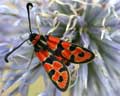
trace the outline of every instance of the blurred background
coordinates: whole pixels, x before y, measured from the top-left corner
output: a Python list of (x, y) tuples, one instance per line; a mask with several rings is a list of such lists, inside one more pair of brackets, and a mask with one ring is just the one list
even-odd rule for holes
[[(1, 0), (0, 3), (0, 96), (120, 96), (120, 68), (120, 11), (120, 0)], [(78, 45), (86, 48), (92, 51), (95, 55), (95, 59), (91, 62), (83, 64), (76, 64), (70, 63), (68, 70), (70, 71), (70, 75), (71, 81), (69, 85), (70, 86), (66, 92), (61, 92), (52, 84), (43, 67), (39, 60), (38, 60), (34, 54), (32, 61), (31, 62), (31, 57), (33, 53), (33, 47), (28, 40), (27, 42), (14, 52), (8, 57), (9, 63), (6, 63), (4, 59), (5, 55), (17, 46), (26, 39), (29, 35), (28, 19), (27, 14), (26, 5), (28, 2), (32, 2), (34, 7), (31, 10), (31, 16), (32, 32), (39, 34), (50, 34), (59, 37), (64, 40), (67, 40)]]

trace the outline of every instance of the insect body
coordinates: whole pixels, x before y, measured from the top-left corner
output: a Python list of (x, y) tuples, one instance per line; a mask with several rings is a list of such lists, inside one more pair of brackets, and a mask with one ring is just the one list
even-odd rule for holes
[[(59, 38), (50, 35), (46, 36), (40, 35), (33, 33), (35, 34), (31, 34), (29, 39), (32, 43), (33, 44), (35, 53), (38, 58), (42, 63), (45, 69), (53, 83), (57, 86), (56, 87), (62, 91), (64, 91), (68, 88), (69, 82), (69, 73), (64, 61), (65, 60), (66, 60), (68, 64), (68, 62), (79, 63), (83, 63), (88, 62), (94, 58), (94, 54), (90, 51), (89, 50), (76, 45), (59, 39)], [(58, 57), (62, 58), (62, 60), (58, 58)]]
[(69, 82), (69, 73), (67, 67), (63, 64), (62, 63), (64, 62), (61, 62), (58, 60), (57, 59), (52, 53), (53, 50), (50, 49), (50, 46), (48, 46), (47, 37), (49, 36), (45, 36), (45, 37), (41, 35), (41, 36), (37, 34), (31, 34), (29, 40), (30, 38), (30, 40), (32, 43), (33, 44), (35, 53), (38, 58), (42, 63), (44, 68), (45, 68), (45, 70), (48, 74), (51, 80), (56, 86), (56, 87), (62, 91), (64, 91), (68, 88)]
[[(83, 48), (77, 45), (73, 44), (69, 42), (64, 41), (59, 38), (49, 35), (45, 35), (45, 36), (34, 33), (32, 33), (31, 28), (30, 18), (29, 11), (29, 6), (32, 6), (32, 4), (30, 3), (27, 4), (28, 14), (29, 25), (30, 31), (30, 35), (28, 39), (26, 40), (30, 40), (33, 45), (35, 53), (38, 58), (43, 65), (44, 68), (54, 85), (60, 90), (62, 91), (66, 91), (68, 87), (70, 78), (68, 70), (66, 66), (67, 64), (68, 66), (69, 62), (78, 63), (85, 63), (90, 61), (94, 58), (94, 54), (92, 52), (85, 48)], [(23, 44), (23, 43), (5, 56), (5, 60), (8, 61), (7, 59), (10, 54)]]

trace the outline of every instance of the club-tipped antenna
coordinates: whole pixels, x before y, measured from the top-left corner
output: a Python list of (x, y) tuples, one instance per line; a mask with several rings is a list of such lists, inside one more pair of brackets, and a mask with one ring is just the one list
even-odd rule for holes
[(27, 9), (28, 16), (29, 28), (31, 35), (32, 33), (31, 25), (30, 14), (30, 8), (34, 7), (33, 6), (33, 4), (31, 3), (27, 3), (26, 7)]
[[(34, 7), (33, 6), (32, 3), (27, 3), (26, 8), (27, 8), (28, 16), (29, 28), (31, 35), (32, 33), (31, 25), (30, 16), (30, 8)], [(10, 55), (21, 46), (28, 40), (29, 40), (29, 38), (25, 40), (24, 40), (21, 44), (14, 48), (13, 50), (6, 54), (4, 59), (6, 62), (10, 62), (8, 60), (9, 55)]]

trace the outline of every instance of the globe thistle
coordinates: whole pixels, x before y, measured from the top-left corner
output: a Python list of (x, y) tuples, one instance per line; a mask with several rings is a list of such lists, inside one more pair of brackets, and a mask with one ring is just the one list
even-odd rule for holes
[[(0, 5), (0, 16), (1, 14), (0, 22), (1, 26), (0, 27), (1, 31), (0, 36), (0, 79), (0, 92), (1, 96), (14, 96), (18, 95), (25, 96), (30, 96), (30, 86), (35, 82), (41, 77), (43, 78), (44, 86), (40, 92), (32, 95), (43, 96), (64, 96), (65, 94), (59, 91), (53, 84), (49, 79), (41, 63), (34, 54), (33, 47), (29, 41), (26, 42), (9, 56), (9, 63), (4, 62), (5, 55), (22, 42), (28, 38), (29, 34), (28, 19), (27, 17), (26, 4), (31, 1), (34, 6), (31, 10), (31, 20), (32, 30), (34, 33), (46, 35), (50, 34), (57, 37), (61, 38), (63, 40), (71, 42), (87, 48), (92, 51), (95, 55), (95, 59), (91, 62), (83, 64), (78, 64), (70, 63), (70, 66), (67, 67), (70, 72), (71, 81), (67, 92), (67, 96), (120, 96), (119, 88), (120, 90), (119, 77), (120, 73), (119, 69), (120, 65), (120, 35), (119, 31), (120, 25), (119, 9), (120, 5), (119, 6), (120, 1), (118, 0), (102, 0), (86, 0), (88, 1), (80, 0), (26, 0), (28, 1), (20, 0), (22, 1), (14, 0), (3, 0)], [(37, 85), (35, 90), (40, 89), (41, 85)]]

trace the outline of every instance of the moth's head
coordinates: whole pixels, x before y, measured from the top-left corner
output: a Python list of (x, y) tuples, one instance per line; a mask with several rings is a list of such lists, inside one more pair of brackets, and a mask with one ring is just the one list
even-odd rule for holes
[(31, 33), (33, 34), (30, 34), (29, 39), (34, 46), (40, 39), (40, 35), (39, 35), (35, 33)]

